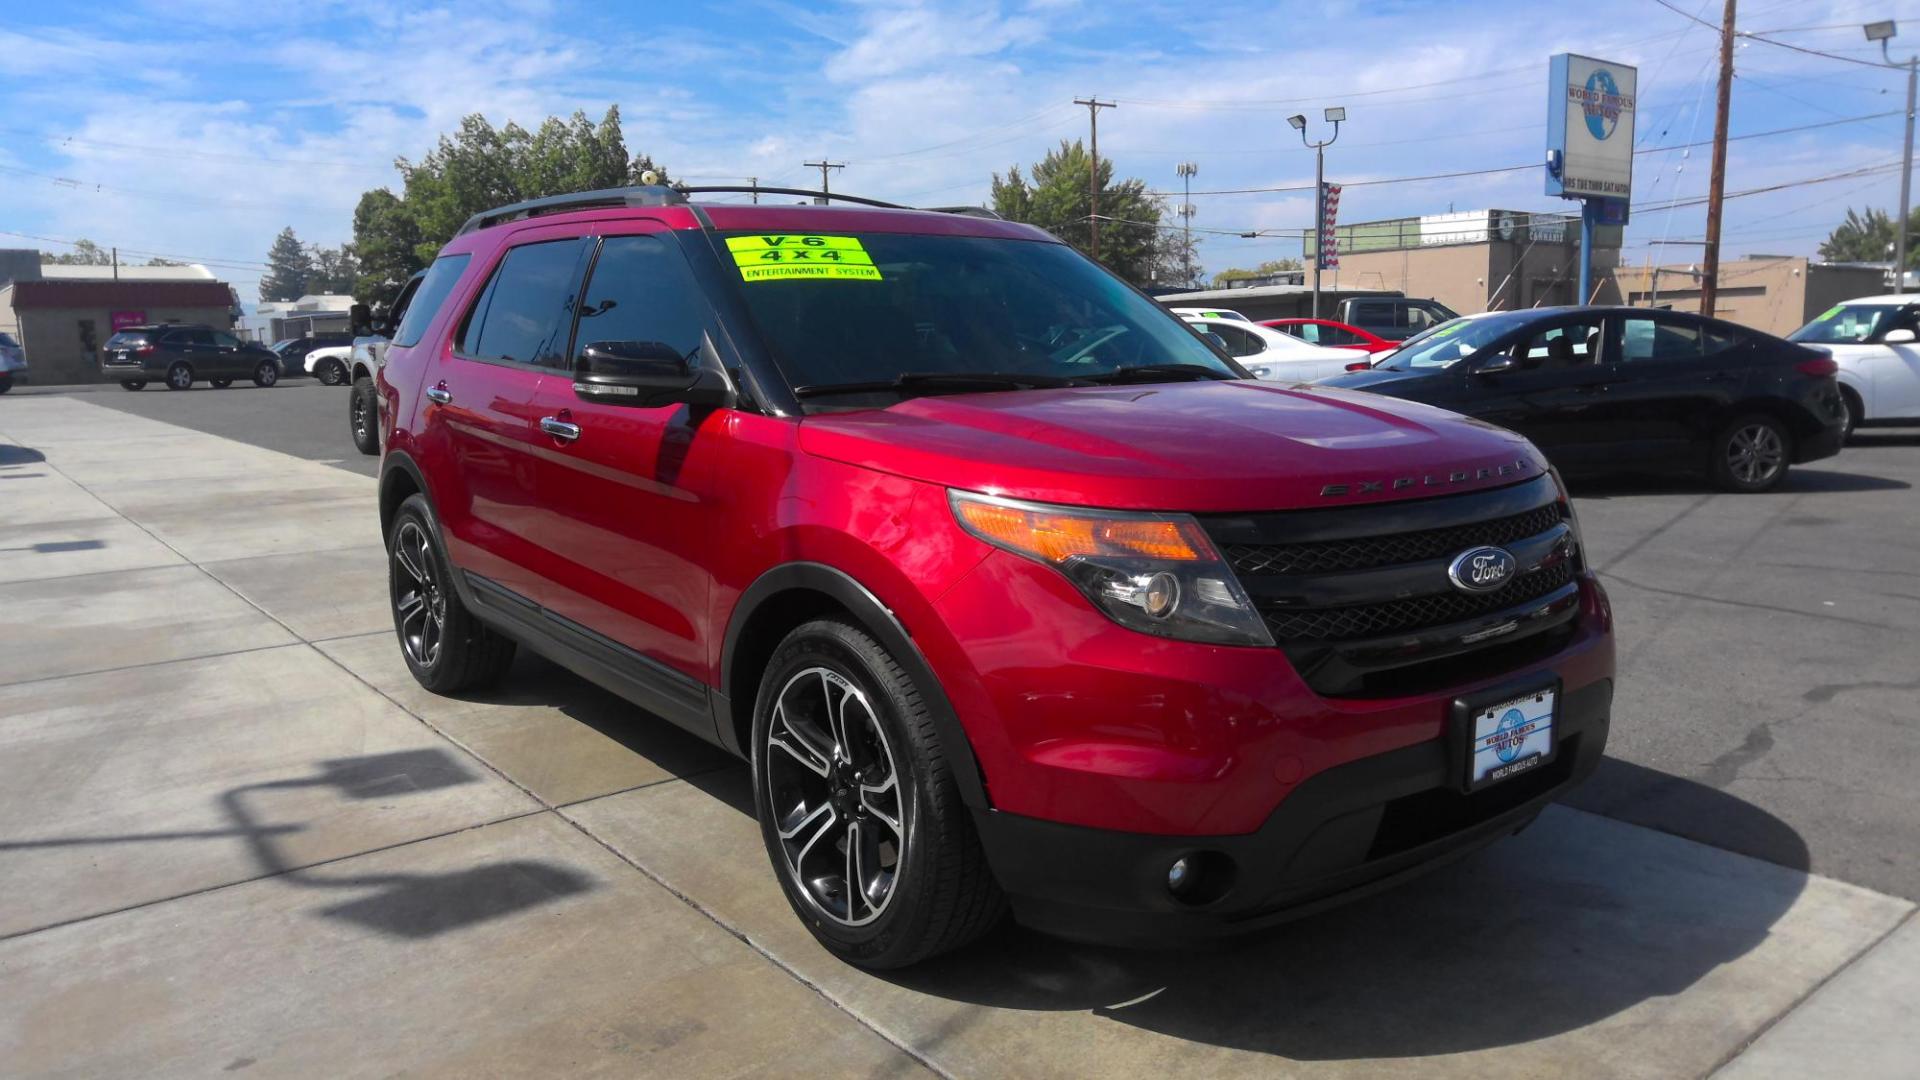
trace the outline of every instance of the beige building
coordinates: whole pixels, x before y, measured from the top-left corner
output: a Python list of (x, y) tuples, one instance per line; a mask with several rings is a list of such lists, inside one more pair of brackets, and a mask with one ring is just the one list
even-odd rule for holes
[[(1339, 269), (1323, 272), (1323, 285), (1342, 289), (1381, 290), (1437, 300), (1462, 314), (1578, 303), (1579, 216), (1494, 209), (1441, 214), (1338, 226)], [(1609, 275), (1618, 262), (1622, 231), (1615, 226), (1596, 229), (1593, 275), (1598, 287), (1592, 303), (1619, 303)]]
[[(1886, 268), (1874, 266), (1814, 263), (1804, 257), (1757, 255), (1721, 263), (1715, 316), (1783, 337), (1843, 300), (1888, 292)], [(1700, 304), (1700, 276), (1696, 266), (1622, 267), (1615, 273), (1626, 302), (1639, 306), (1657, 306), (1698, 313)]]
[(29, 366), (29, 380), (37, 385), (99, 382), (99, 350), (118, 327), (154, 323), (203, 323), (222, 330), (231, 327), (233, 300), (229, 286), (214, 280), (145, 281), (55, 280), (13, 280), (0, 289), (0, 318), (19, 339)]

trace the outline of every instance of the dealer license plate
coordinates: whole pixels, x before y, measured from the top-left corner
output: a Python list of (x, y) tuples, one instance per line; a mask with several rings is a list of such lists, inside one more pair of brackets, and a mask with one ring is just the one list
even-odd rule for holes
[(1478, 709), (1472, 718), (1472, 735), (1468, 766), (1468, 789), (1473, 790), (1538, 768), (1551, 760), (1554, 750), (1554, 724), (1557, 693), (1552, 687)]

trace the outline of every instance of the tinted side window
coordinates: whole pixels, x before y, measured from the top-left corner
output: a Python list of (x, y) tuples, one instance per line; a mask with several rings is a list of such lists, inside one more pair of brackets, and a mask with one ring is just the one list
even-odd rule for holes
[(214, 332), (212, 336), (214, 343), (222, 347), (237, 348), (242, 344), (238, 338), (231, 334), (222, 332)]
[(1255, 335), (1221, 321), (1209, 321), (1200, 329), (1216, 334), (1226, 342), (1229, 354), (1237, 358), (1255, 355), (1265, 350), (1265, 343)]
[(1630, 318), (1623, 321), (1622, 344), (1622, 360), (1629, 362), (1668, 362), (1699, 359), (1706, 355), (1704, 336), (1699, 326), (1676, 322)]
[(655, 236), (640, 235), (605, 238), (583, 297), (576, 335), (576, 355), (589, 343), (609, 341), (658, 343), (679, 356), (691, 356), (700, 347), (707, 318), (706, 300), (675, 243)]
[(1517, 344), (1513, 356), (1522, 370), (1556, 370), (1582, 366), (1596, 361), (1600, 352), (1602, 336), (1600, 322), (1564, 324), (1537, 333)]
[(1358, 325), (1378, 325), (1392, 326), (1393, 320), (1393, 305), (1377, 302), (1360, 302), (1352, 307), (1353, 322)]
[[(1318, 343), (1325, 345), (1337, 346), (1359, 344), (1362, 340), (1351, 331), (1342, 328), (1322, 326), (1318, 326)], [(1307, 340), (1317, 340), (1311, 337)]]
[(578, 238), (525, 244), (507, 252), (468, 318), (455, 348), (464, 355), (479, 359), (563, 366), (567, 332), (571, 323), (573, 291), (581, 254), (588, 241)]
[(168, 332), (163, 340), (165, 344), (176, 345), (213, 345), (213, 338), (209, 331), (202, 329), (181, 329)]
[(417, 343), (424, 334), (428, 325), (464, 271), (471, 258), (468, 254), (439, 257), (424, 275), (413, 295), (413, 302), (409, 305), (393, 339), (393, 345), (409, 347)]
[(1286, 331), (1303, 340), (1312, 343), (1321, 343), (1329, 329), (1313, 323), (1302, 323), (1287, 328)]

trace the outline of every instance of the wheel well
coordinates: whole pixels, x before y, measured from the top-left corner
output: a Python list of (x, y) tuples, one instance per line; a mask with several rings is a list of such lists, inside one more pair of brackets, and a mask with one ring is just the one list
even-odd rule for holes
[(349, 382), (354, 382), (363, 377), (371, 378), (372, 374), (369, 368), (365, 364), (356, 363), (351, 366), (350, 373)]
[(846, 606), (824, 592), (797, 586), (769, 596), (752, 611), (736, 639), (725, 689), (728, 696), (736, 744), (744, 753), (751, 755), (753, 713), (761, 675), (778, 644), (795, 628), (811, 620), (829, 615), (837, 615), (871, 632)]
[(1843, 382), (1838, 384), (1840, 391), (1846, 399), (1855, 423), (1866, 418), (1863, 396), (1853, 387)]
[(405, 468), (390, 468), (381, 484), (379, 503), (379, 515), (383, 540), (387, 535), (391, 521), (402, 502), (412, 495), (420, 492), (420, 488), (412, 474)]
[(1722, 426), (1741, 416), (1751, 414), (1763, 414), (1779, 422), (1796, 441), (1818, 433), (1821, 427), (1820, 420), (1801, 409), (1795, 408), (1775, 399), (1757, 398), (1741, 402), (1725, 412)]

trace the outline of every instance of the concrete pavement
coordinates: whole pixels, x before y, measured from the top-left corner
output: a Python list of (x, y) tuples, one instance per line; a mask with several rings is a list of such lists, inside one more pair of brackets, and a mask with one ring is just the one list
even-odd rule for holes
[[(1616, 788), (1660, 791), (1765, 860), (1574, 809), (1553, 809), (1525, 834), (1410, 886), (1228, 949), (1142, 954), (1069, 945), (1009, 929), (976, 950), (882, 979), (839, 964), (816, 947), (783, 903), (749, 817), (744, 768), (669, 726), (531, 657), (496, 692), (459, 700), (425, 694), (405, 672), (388, 626), (371, 479), (58, 395), (0, 399), (0, 770), (0, 1074), (11, 1075), (710, 1075), (884, 1075), (1503, 1076), (1908, 1075), (1920, 1019), (1911, 978), (1919, 940), (1910, 901), (1806, 872), (1820, 861), (1790, 825), (1744, 797), (1643, 765), (1616, 763)], [(1892, 608), (1839, 613), (1904, 633)], [(1623, 626), (1658, 611), (1620, 593)], [(1634, 725), (1656, 722), (1636, 700)]]

